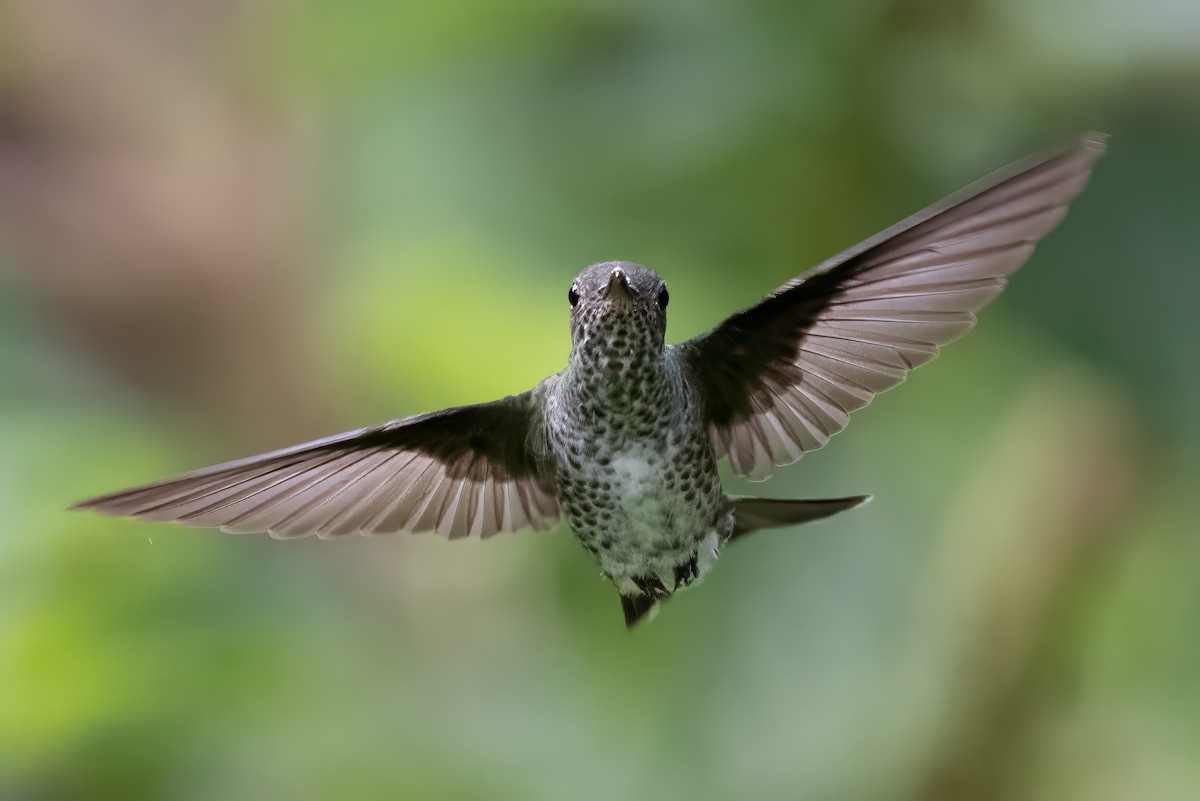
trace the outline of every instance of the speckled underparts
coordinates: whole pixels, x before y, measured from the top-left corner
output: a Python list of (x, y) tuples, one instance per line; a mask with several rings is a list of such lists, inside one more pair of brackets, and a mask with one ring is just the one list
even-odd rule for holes
[(589, 267), (575, 281), (571, 296), (577, 299), (572, 315), (573, 351), (570, 364), (546, 396), (546, 423), (562, 511), (583, 547), (598, 558), (603, 572), (626, 594), (662, 598), (702, 577), (733, 530), (733, 506), (723, 492), (697, 393), (687, 386), (683, 370), (674, 358), (664, 358), (665, 302), (664, 283), (650, 270), (624, 262)]

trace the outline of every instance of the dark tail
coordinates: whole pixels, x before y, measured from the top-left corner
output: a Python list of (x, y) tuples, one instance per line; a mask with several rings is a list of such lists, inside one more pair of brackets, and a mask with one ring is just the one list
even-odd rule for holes
[(729, 541), (733, 541), (758, 529), (790, 526), (817, 520), (862, 505), (870, 500), (871, 496), (864, 495), (833, 499), (811, 500), (797, 500), (733, 497), (735, 512), (735, 526)]
[(627, 630), (631, 630), (647, 617), (652, 618), (660, 606), (661, 600), (650, 595), (630, 596), (621, 595), (621, 601)]

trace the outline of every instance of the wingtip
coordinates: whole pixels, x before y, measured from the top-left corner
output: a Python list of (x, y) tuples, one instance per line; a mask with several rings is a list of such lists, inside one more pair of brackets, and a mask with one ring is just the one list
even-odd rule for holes
[(102, 495), (79, 500), (72, 503), (66, 507), (66, 511), (94, 511), (106, 514), (114, 514), (104, 508), (104, 504), (109, 495)]
[(1077, 141), (1078, 145), (1086, 149), (1102, 152), (1107, 150), (1108, 142), (1111, 136), (1106, 133), (1095, 131), (1086, 131), (1078, 137)]
[(140, 487), (83, 499), (72, 503), (66, 510), (71, 511), (89, 511), (113, 517), (141, 517), (146, 510), (143, 506), (130, 501), (129, 494)]
[(1077, 138), (1073, 144), (1068, 147), (1068, 151), (1077, 155), (1089, 170), (1103, 156), (1107, 153), (1109, 136), (1105, 133), (1093, 131), (1086, 131)]

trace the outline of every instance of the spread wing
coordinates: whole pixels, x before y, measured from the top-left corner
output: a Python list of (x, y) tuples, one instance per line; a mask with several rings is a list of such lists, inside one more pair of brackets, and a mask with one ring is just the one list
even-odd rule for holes
[(232, 533), (268, 532), (277, 539), (315, 534), (323, 538), (348, 534), (435, 531), (450, 538), (487, 537), (498, 532), (549, 528), (558, 518), (552, 475), (539, 456), (542, 445), (540, 407), (536, 390), (490, 403), (460, 407), (412, 417), (193, 472), (180, 477), (83, 501), (75, 505), (109, 514), (219, 528)]
[(975, 313), (1003, 290), (1007, 277), (1028, 259), (1037, 241), (1053, 229), (1066, 214), (1068, 203), (1084, 188), (1093, 165), (1105, 149), (1105, 136), (1089, 133), (1068, 146), (1022, 161), (916, 214), (782, 286), (761, 303), (732, 316), (714, 330), (675, 347), (692, 382), (701, 389), (709, 419), (711, 439), (718, 457), (728, 454), (735, 472), (758, 479), (820, 447), (847, 425), (849, 414), (905, 379), (909, 371), (933, 358), (943, 345), (965, 334), (975, 324)]

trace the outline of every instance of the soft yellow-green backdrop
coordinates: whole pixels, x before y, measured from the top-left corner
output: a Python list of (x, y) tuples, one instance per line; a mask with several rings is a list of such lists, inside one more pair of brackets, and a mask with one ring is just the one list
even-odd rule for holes
[[(1200, 5), (1165, 0), (1118, 4), (1065, 0), (783, 2), (513, 2), (5, 0), (0, 22), (0, 798), (778, 799), (1179, 801), (1200, 797), (1200, 267), (1194, 250), (1200, 216)], [(214, 462), (400, 416), (519, 392), (561, 367), (569, 348), (566, 289), (582, 265), (618, 257), (651, 265), (671, 284), (670, 340), (693, 336), (814, 263), (1008, 161), (1088, 128), (1111, 132), (1110, 152), (1069, 215), (967, 339), (856, 417), (844, 435), (755, 490), (784, 497), (874, 493), (873, 505), (804, 529), (764, 533), (726, 552), (711, 578), (630, 637), (622, 628), (616, 595), (564, 529), (450, 544), (433, 537), (283, 543), (65, 512), (72, 500)]]

